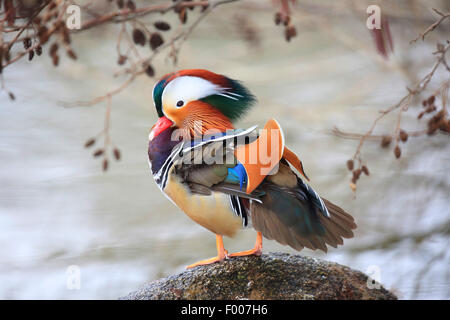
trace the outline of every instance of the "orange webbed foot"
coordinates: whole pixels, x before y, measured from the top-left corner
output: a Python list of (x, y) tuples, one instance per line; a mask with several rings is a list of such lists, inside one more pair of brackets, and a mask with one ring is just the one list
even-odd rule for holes
[(198, 266), (212, 264), (214, 263), (224, 261), (227, 256), (227, 254), (226, 254), (222, 256), (218, 256), (211, 258), (199, 261), (193, 264), (186, 266), (186, 269), (190, 269)]
[(262, 249), (259, 249), (255, 248), (254, 249), (238, 252), (232, 253), (227, 257), (233, 258), (231, 257), (246, 256), (252, 255), (259, 256), (262, 254)]
[(261, 232), (257, 232), (257, 237), (256, 241), (255, 246), (253, 249), (239, 252), (229, 254), (228, 257), (248, 256), (251, 255), (260, 256), (262, 253), (262, 234)]
[(211, 264), (213, 263), (220, 262), (224, 260), (228, 257), (228, 251), (224, 248), (223, 241), (223, 237), (220, 235), (216, 235), (217, 256), (209, 259), (202, 260), (190, 265), (186, 266), (186, 269), (190, 269), (198, 266)]

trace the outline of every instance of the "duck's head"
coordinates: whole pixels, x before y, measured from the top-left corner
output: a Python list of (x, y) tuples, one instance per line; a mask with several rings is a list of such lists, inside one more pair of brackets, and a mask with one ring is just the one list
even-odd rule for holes
[(202, 69), (188, 69), (165, 75), (157, 82), (153, 90), (153, 99), (159, 118), (150, 135), (150, 140), (169, 127), (180, 129), (185, 133), (193, 137), (203, 134), (208, 130), (218, 130), (222, 132), (233, 127), (232, 122), (240, 118), (255, 102), (254, 96), (239, 81)]

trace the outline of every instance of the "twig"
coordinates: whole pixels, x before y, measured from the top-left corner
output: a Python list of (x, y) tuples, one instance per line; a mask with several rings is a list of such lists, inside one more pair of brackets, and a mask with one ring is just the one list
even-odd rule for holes
[(35, 13), (30, 17), (28, 21), (24, 26), (20, 28), (14, 38), (9, 42), (7, 50), (10, 50), (11, 48), (18, 39), (23, 32), (25, 30), (31, 25), (35, 17), (48, 5), (50, 1), (48, 0), (38, 9), (37, 9)]
[(101, 96), (96, 97), (93, 99), (89, 101), (81, 101), (70, 103), (60, 102), (60, 105), (67, 108), (81, 106), (88, 107), (93, 106), (107, 99), (110, 99), (121, 92), (127, 87), (134, 81), (136, 77), (145, 72), (141, 70), (141, 71), (133, 73), (129, 78), (118, 87), (112, 90)]
[(151, 13), (165, 13), (173, 9), (177, 6), (181, 8), (189, 8), (193, 7), (200, 6), (204, 7), (209, 5), (211, 1), (202, 1), (182, 2), (178, 1), (174, 3), (159, 4), (157, 5), (152, 5), (136, 9), (137, 10), (124, 9), (117, 11), (109, 13), (100, 17), (94, 18), (85, 22), (81, 25), (81, 29), (73, 31), (77, 32), (89, 29), (96, 26), (107, 23), (120, 23), (125, 21), (134, 19), (138, 17), (144, 16)]
[[(190, 27), (171, 39), (171, 40), (156, 48), (150, 56), (146, 58), (140, 59), (124, 71), (125, 73), (129, 73), (130, 77), (119, 87), (111, 91), (104, 95), (97, 97), (90, 101), (84, 102), (78, 102), (71, 104), (63, 104), (67, 107), (74, 106), (92, 106), (100, 102), (104, 101), (107, 97), (111, 97), (119, 93), (135, 80), (137, 76), (145, 73), (145, 67), (149, 65), (156, 55), (166, 48), (171, 47), (176, 43), (180, 41), (181, 43), (185, 41), (204, 17), (210, 13), (215, 8), (220, 5), (238, 1), (240, 0), (217, 0), (215, 1), (209, 1), (210, 6), (194, 21)], [(202, 1), (200, 2), (188, 2), (192, 5), (205, 3)], [(177, 52), (179, 52), (179, 47)]]
[(422, 41), (424, 41), (425, 36), (429, 33), (431, 32), (438, 26), (446, 19), (450, 17), (450, 12), (445, 13), (445, 14), (434, 8), (433, 9), (437, 14), (441, 16), (441, 18), (428, 27), (424, 32), (420, 33), (418, 37), (410, 41), (410, 44), (415, 43), (418, 39), (422, 38)]
[[(340, 138), (347, 139), (356, 140), (360, 140), (365, 134), (352, 133), (343, 131), (336, 127), (334, 127), (331, 131), (332, 134)], [(427, 130), (418, 130), (416, 131), (409, 131), (405, 132), (407, 133), (409, 137), (418, 137), (423, 135), (427, 133)], [(382, 140), (385, 136), (383, 135), (370, 135), (366, 137), (366, 141), (374, 141), (378, 142)]]
[[(8, 66), (17, 61), (30, 52), (35, 50), (38, 47), (42, 45), (38, 40), (36, 43), (24, 51), (20, 52), (12, 59), (11, 59), (4, 64), (3, 65), (3, 69)], [(59, 26), (58, 23), (54, 23), (52, 27), (47, 31), (48, 37), (49, 37), (59, 30)], [(65, 9), (61, 10), (56, 20), (61, 21), (65, 13)], [(42, 10), (43, 8), (39, 9)]]
[(401, 118), (401, 113), (406, 110), (409, 106), (413, 98), (424, 91), (427, 87), (434, 74), (437, 69), (445, 60), (445, 53), (450, 49), (450, 44), (446, 43), (448, 44), (436, 52), (439, 56), (436, 62), (429, 73), (422, 78), (416, 85), (412, 90), (408, 88), (408, 93), (397, 103), (387, 109), (380, 111), (380, 115), (374, 120), (369, 130), (365, 134), (361, 136), (359, 143), (355, 152), (352, 158), (353, 160), (357, 159), (360, 160), (360, 154), (365, 141), (372, 136), (373, 131), (380, 120), (395, 109), (402, 108), (399, 115), (399, 120), (397, 121), (396, 134), (396, 138), (398, 141), (399, 121)]

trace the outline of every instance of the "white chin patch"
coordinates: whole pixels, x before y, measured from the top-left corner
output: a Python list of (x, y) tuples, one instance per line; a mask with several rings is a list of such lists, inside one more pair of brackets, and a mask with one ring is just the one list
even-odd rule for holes
[(154, 137), (154, 131), (152, 130), (149, 134), (149, 141), (152, 141)]

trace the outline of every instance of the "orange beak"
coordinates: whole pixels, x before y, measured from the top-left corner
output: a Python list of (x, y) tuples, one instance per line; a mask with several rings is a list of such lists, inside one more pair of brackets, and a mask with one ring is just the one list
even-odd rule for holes
[(160, 117), (156, 123), (152, 128), (152, 130), (149, 137), (150, 139), (151, 140), (167, 129), (173, 125), (173, 122), (166, 117), (164, 116), (162, 117)]

